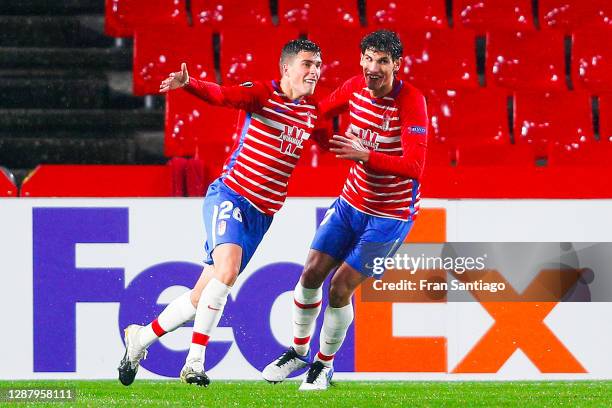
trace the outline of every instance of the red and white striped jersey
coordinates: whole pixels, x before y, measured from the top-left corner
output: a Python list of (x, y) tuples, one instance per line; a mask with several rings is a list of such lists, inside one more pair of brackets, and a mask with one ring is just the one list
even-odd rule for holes
[(424, 164), (426, 150), (428, 121), (424, 96), (416, 88), (402, 81), (395, 81), (392, 91), (386, 96), (379, 98), (372, 97), (366, 86), (363, 76), (356, 76), (345, 83), (320, 104), (321, 114), (332, 116), (348, 108), (350, 116), (350, 131), (362, 139), (362, 144), (371, 150), (368, 163), (355, 163), (351, 168), (341, 194), (342, 198), (355, 208), (370, 215), (405, 220), (413, 219), (418, 212), (420, 197), (420, 178)]
[(313, 132), (318, 114), (318, 107), (314, 99), (291, 100), (283, 94), (277, 81), (245, 83), (239, 86), (222, 87), (216, 84), (190, 78), (186, 90), (212, 104), (237, 108), (246, 111), (240, 133), (224, 166), (222, 181), (233, 190), (244, 197), (260, 211), (268, 215), (273, 215), (281, 208), (286, 198), (288, 181), (299, 159), (305, 144)]

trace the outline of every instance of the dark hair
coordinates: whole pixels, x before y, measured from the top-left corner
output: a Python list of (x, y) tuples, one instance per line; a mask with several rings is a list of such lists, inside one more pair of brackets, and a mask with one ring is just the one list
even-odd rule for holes
[(289, 41), (283, 46), (279, 63), (282, 72), (282, 66), (288, 59), (296, 56), (302, 51), (311, 52), (316, 54), (320, 54), (321, 50), (319, 46), (313, 42), (309, 40), (305, 39), (295, 39)]
[(363, 55), (367, 50), (371, 50), (381, 52), (388, 53), (394, 61), (400, 59), (403, 54), (403, 46), (397, 34), (394, 32), (386, 30), (379, 30), (368, 34), (363, 38), (360, 44), (361, 52)]

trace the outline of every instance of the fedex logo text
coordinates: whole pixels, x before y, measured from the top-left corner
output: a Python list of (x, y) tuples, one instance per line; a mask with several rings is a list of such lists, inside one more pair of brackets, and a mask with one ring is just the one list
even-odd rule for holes
[[(122, 336), (122, 328), (131, 323), (146, 324), (161, 312), (165, 306), (157, 303), (160, 294), (170, 286), (192, 287), (201, 272), (201, 264), (177, 261), (154, 264), (144, 269), (132, 280), (127, 282), (123, 268), (76, 268), (75, 246), (79, 243), (130, 243), (129, 208), (33, 208), (33, 254), (34, 372), (76, 372), (76, 304), (82, 302), (99, 302), (118, 303), (117, 336)], [(495, 322), (491, 327), (460, 360), (456, 367), (448, 367), (447, 337), (393, 337), (392, 303), (363, 302), (360, 295), (355, 296), (355, 323), (336, 359), (336, 371), (487, 373), (496, 373), (516, 350), (521, 350), (542, 373), (585, 373), (585, 369), (572, 353), (543, 321), (556, 306), (555, 302), (531, 303), (519, 301), (524, 294), (515, 293), (516, 301), (500, 304), (480, 299), (483, 307)], [(273, 305), (280, 296), (292, 290), (303, 268), (297, 263), (279, 262), (264, 265), (246, 278), (238, 291), (230, 295), (220, 326), (232, 328), (235, 344), (247, 363), (260, 370), (287, 347), (273, 335), (270, 322)], [(159, 375), (175, 377), (182, 366), (187, 351), (173, 351), (159, 342), (150, 347), (149, 358), (142, 363), (146, 369)], [(228, 341), (214, 341), (214, 335), (207, 352), (207, 369), (211, 369), (225, 358), (232, 344)], [(311, 344), (316, 350), (318, 342), (318, 328)], [(317, 217), (321, 219), (326, 209), (317, 209)], [(394, 358), (388, 359), (388, 350), (393, 350)], [(322, 314), (317, 324), (320, 329)], [(537, 286), (537, 276), (532, 285)]]

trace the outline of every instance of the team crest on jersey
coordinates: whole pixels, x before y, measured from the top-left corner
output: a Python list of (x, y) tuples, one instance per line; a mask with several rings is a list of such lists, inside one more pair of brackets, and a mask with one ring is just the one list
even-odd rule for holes
[(390, 127), (391, 118), (391, 114), (390, 113), (385, 111), (384, 115), (383, 113), (383, 119), (382, 126), (381, 126), (383, 131), (388, 131)]
[(218, 224), (217, 233), (218, 236), (222, 236), (225, 234), (227, 225), (225, 220), (221, 220)]
[(379, 142), (376, 141), (379, 135), (377, 132), (374, 132), (369, 129), (359, 129), (358, 135), (362, 140), (362, 145), (372, 150), (377, 150), (379, 146)]
[(303, 140), (304, 136), (304, 130), (299, 128), (295, 126), (289, 126), (285, 125), (283, 131), (280, 136), (280, 141), (281, 141), (279, 149), (282, 153), (294, 155), (298, 147), (302, 147)]

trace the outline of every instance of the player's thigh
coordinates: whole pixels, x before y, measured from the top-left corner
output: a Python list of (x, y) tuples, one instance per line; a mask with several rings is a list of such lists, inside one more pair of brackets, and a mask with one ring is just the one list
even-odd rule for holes
[(233, 243), (223, 243), (218, 245), (217, 245), (212, 254), (214, 265), (213, 277), (225, 284), (229, 286), (232, 286), (241, 271), (241, 267), (243, 250), (241, 246)]
[(384, 272), (380, 273), (376, 273), (374, 266), (375, 260), (394, 256), (406, 237), (412, 226), (412, 222), (371, 216), (367, 226), (346, 258), (345, 262), (364, 275), (380, 278)]
[(349, 304), (351, 297), (359, 285), (368, 278), (368, 277), (345, 262), (338, 268), (331, 280), (329, 295), (329, 302), (331, 306), (336, 308), (345, 306)]
[(347, 204), (342, 199), (337, 199), (327, 211), (316, 232), (311, 245), (311, 249), (324, 253), (339, 261), (344, 260), (354, 242), (356, 234), (355, 229), (355, 223), (351, 222), (353, 214), (355, 210)]
[(331, 271), (339, 265), (341, 261), (323, 252), (313, 249), (312, 248), (309, 252), (300, 281), (303, 287), (312, 289), (321, 287), (324, 281)]

